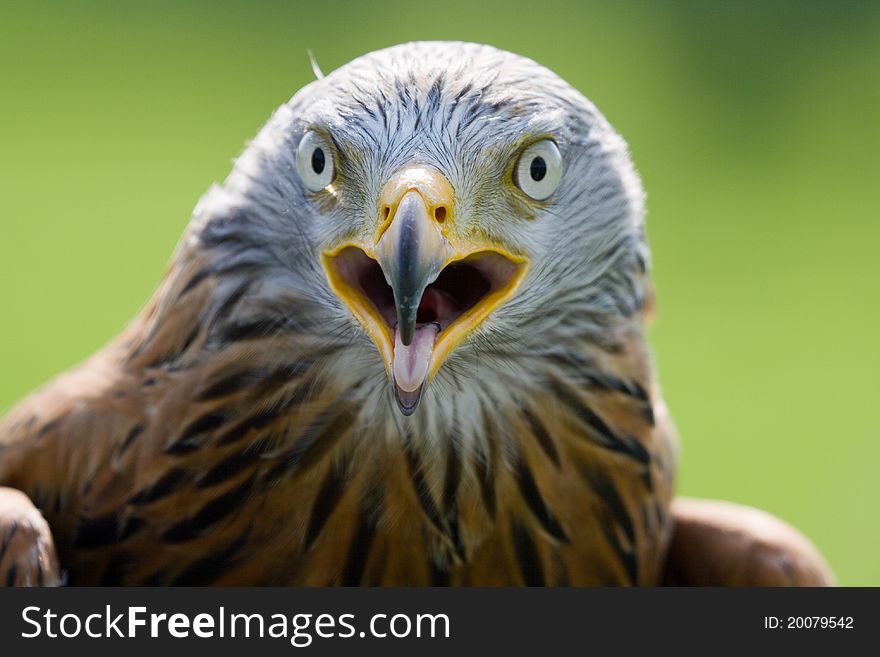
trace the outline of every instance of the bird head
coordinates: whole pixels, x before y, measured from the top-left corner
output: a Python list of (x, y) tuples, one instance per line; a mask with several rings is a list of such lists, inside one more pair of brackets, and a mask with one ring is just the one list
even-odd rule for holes
[(551, 71), (528, 59), (483, 45), (437, 42), (406, 44), (366, 55), (306, 86), (276, 112), (239, 160), (224, 188), (205, 198), (202, 209), (213, 203), (247, 209), (232, 221), (227, 211), (211, 213), (197, 225), (201, 241), (227, 248), (226, 263), (255, 254), (275, 273), (264, 297), (277, 308), (288, 298), (299, 299), (287, 310), (314, 334), (346, 343), (338, 370), (355, 371), (365, 362), (384, 366), (384, 397), (405, 415), (413, 414), (436, 384), (448, 395), (491, 395), (501, 381), (533, 382), (547, 363), (576, 368), (584, 349), (607, 338), (609, 326), (624, 324), (643, 307), (647, 254), (642, 225), (642, 190), (622, 140), (590, 102)]

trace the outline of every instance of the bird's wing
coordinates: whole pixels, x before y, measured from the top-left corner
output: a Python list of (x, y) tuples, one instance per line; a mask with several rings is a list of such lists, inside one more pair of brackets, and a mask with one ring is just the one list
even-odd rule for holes
[[(159, 292), (119, 337), (79, 366), (63, 374), (26, 398), (0, 420), (0, 490), (17, 489), (30, 498), (29, 503), (48, 519), (62, 563), (66, 561), (83, 517), (102, 513), (106, 508), (120, 505), (138, 484), (139, 464), (161, 450), (166, 428), (171, 435), (174, 427), (156, 426), (158, 390), (174, 390), (165, 396), (171, 405), (186, 398), (182, 392), (193, 385), (194, 373), (169, 374), (163, 367), (168, 355), (182, 352), (204, 307), (209, 290), (194, 290), (182, 300), (162, 306), (164, 288), (182, 288), (204, 262), (191, 258), (172, 266), (160, 285)], [(0, 507), (0, 528), (7, 520), (4, 507)], [(169, 410), (159, 418), (167, 424), (172, 414)], [(145, 436), (154, 435), (149, 444)], [(173, 379), (176, 389), (168, 382)]]
[(678, 498), (673, 503), (674, 532), (667, 559), (664, 584), (676, 586), (827, 586), (836, 584), (834, 575), (816, 548), (800, 532), (781, 520), (761, 510), (724, 501)]

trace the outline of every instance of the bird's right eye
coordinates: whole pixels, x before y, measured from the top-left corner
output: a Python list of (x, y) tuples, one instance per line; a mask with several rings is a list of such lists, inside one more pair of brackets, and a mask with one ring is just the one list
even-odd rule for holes
[(307, 189), (312, 192), (317, 192), (327, 187), (335, 177), (335, 165), (333, 159), (333, 152), (326, 139), (316, 132), (310, 130), (302, 138), (296, 152), (296, 164), (298, 175)]

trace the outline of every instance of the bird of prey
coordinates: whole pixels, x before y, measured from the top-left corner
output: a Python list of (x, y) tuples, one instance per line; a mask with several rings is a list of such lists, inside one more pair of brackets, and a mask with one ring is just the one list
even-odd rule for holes
[(6, 584), (203, 585), (653, 585), (663, 583), (826, 583), (831, 575), (811, 545), (787, 525), (755, 511), (708, 502), (672, 501), (677, 445), (645, 341), (645, 322), (653, 306), (641, 184), (624, 142), (595, 107), (560, 77), (529, 59), (480, 44), (432, 42), (401, 45), (366, 55), (306, 86), (278, 109), (236, 162), (228, 179), (203, 196), (154, 296), (123, 333), (95, 356), (16, 406), (0, 424), (0, 573)]

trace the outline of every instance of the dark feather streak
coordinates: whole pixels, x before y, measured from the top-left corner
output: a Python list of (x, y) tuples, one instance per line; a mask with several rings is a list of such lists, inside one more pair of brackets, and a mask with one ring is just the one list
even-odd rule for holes
[(453, 443), (450, 443), (447, 456), (443, 495), (443, 506), (444, 510), (447, 514), (454, 513), (454, 508), (461, 476), (461, 464), (459, 456)]
[(517, 560), (525, 585), (532, 587), (541, 587), (545, 584), (543, 568), (538, 550), (528, 529), (517, 521), (514, 521), (511, 528), (511, 539)]
[(570, 409), (581, 423), (588, 429), (594, 443), (604, 448), (624, 455), (646, 465), (650, 463), (650, 455), (645, 447), (635, 437), (626, 435), (622, 436), (616, 435), (600, 417), (581, 400), (577, 394), (566, 385), (556, 381), (551, 381), (551, 386), (557, 399)]
[(418, 500), (423, 510), (431, 524), (438, 530), (445, 533), (442, 521), (436, 504), (424, 476), (420, 459), (416, 452), (407, 440), (405, 448), (410, 477)]
[(200, 537), (205, 529), (241, 509), (250, 494), (254, 481), (253, 476), (228, 491), (210, 500), (193, 515), (177, 523), (163, 533), (160, 539), (166, 543), (176, 543), (188, 541)]
[(259, 460), (260, 456), (259, 452), (254, 449), (247, 448), (243, 450), (235, 452), (222, 460), (207, 471), (198, 482), (197, 488), (206, 488), (220, 484), (236, 476)]
[(367, 564), (376, 532), (375, 519), (381, 512), (381, 499), (372, 499), (377, 494), (369, 495), (362, 508), (359, 521), (352, 538), (342, 575), (341, 584), (345, 586), (356, 586), (361, 583)]
[(323, 528), (342, 498), (344, 491), (345, 477), (343, 472), (332, 463), (325, 476), (320, 489), (313, 502), (309, 520), (304, 540), (304, 550), (308, 550)]
[(112, 512), (93, 518), (81, 517), (78, 524), (74, 543), (77, 548), (98, 548), (120, 542), (128, 538), (144, 525), (144, 521), (140, 518), (133, 516), (123, 519), (118, 512)]
[(142, 433), (144, 429), (143, 425), (138, 424), (133, 427), (126, 436), (119, 448), (118, 453), (121, 456), (134, 442), (138, 436)]
[(451, 578), (451, 574), (448, 565), (436, 563), (434, 559), (429, 559), (429, 570), (431, 586), (436, 587), (446, 587), (450, 586)]
[(549, 509), (538, 488), (533, 475), (525, 460), (520, 459), (515, 472), (516, 479), (520, 493), (534, 516), (545, 530), (558, 541), (567, 542), (569, 538)]
[[(627, 574), (629, 584), (636, 584), (638, 580), (638, 562), (636, 556), (636, 534), (632, 517), (619, 491), (611, 478), (598, 468), (590, 464), (583, 464), (580, 468), (580, 472), (588, 484), (596, 493), (605, 506), (604, 522), (600, 523), (608, 541), (616, 553)], [(619, 527), (626, 537), (628, 545), (621, 543), (614, 527)]]
[(225, 413), (215, 411), (211, 411), (202, 415), (188, 425), (183, 431), (178, 439), (166, 447), (165, 452), (169, 454), (180, 454), (187, 453), (199, 448), (205, 441), (208, 434), (224, 424), (227, 420)]
[(20, 522), (16, 520), (11, 523), (3, 539), (2, 543), (0, 543), (0, 560), (1, 562), (13, 538), (17, 532), (20, 526)]
[(279, 456), (279, 464), (268, 474), (270, 479), (295, 469), (306, 470), (313, 466), (337, 444), (351, 430), (356, 413), (356, 407), (351, 402), (340, 406), (334, 405), (330, 408), (320, 413), (302, 433), (291, 448)]
[(153, 503), (166, 497), (177, 490), (178, 486), (184, 478), (187, 472), (186, 468), (178, 467), (173, 467), (163, 475), (154, 483), (138, 492), (130, 498), (129, 503), (133, 505), (143, 505)]
[(62, 418), (55, 418), (41, 427), (38, 431), (36, 435), (37, 438), (41, 438), (54, 430), (60, 425)]
[(560, 460), (558, 452), (554, 443), (546, 428), (539, 418), (527, 407), (522, 407), (522, 414), (531, 432), (537, 440), (539, 445), (550, 460), (558, 467), (560, 464)]
[(14, 563), (9, 566), (6, 575), (5, 586), (9, 588), (13, 587), (15, 585), (17, 574), (17, 565)]
[(179, 574), (170, 582), (170, 586), (204, 586), (210, 584), (229, 571), (231, 565), (241, 558), (241, 551), (247, 541), (249, 530), (246, 530), (241, 536), (228, 546), (217, 552), (209, 554), (195, 561)]
[(490, 518), (494, 520), (497, 512), (497, 503), (495, 487), (495, 469), (497, 454), (498, 437), (496, 426), (484, 408), (483, 415), (483, 425), (488, 454), (476, 461), (475, 469), (479, 482), (481, 497), (485, 508)]
[(195, 397), (196, 401), (208, 401), (223, 397), (251, 388), (258, 388), (262, 389), (271, 388), (290, 382), (291, 380), (307, 371), (312, 365), (314, 361), (310, 359), (305, 360), (270, 369), (264, 368), (255, 368), (234, 372), (214, 381), (197, 393)]

